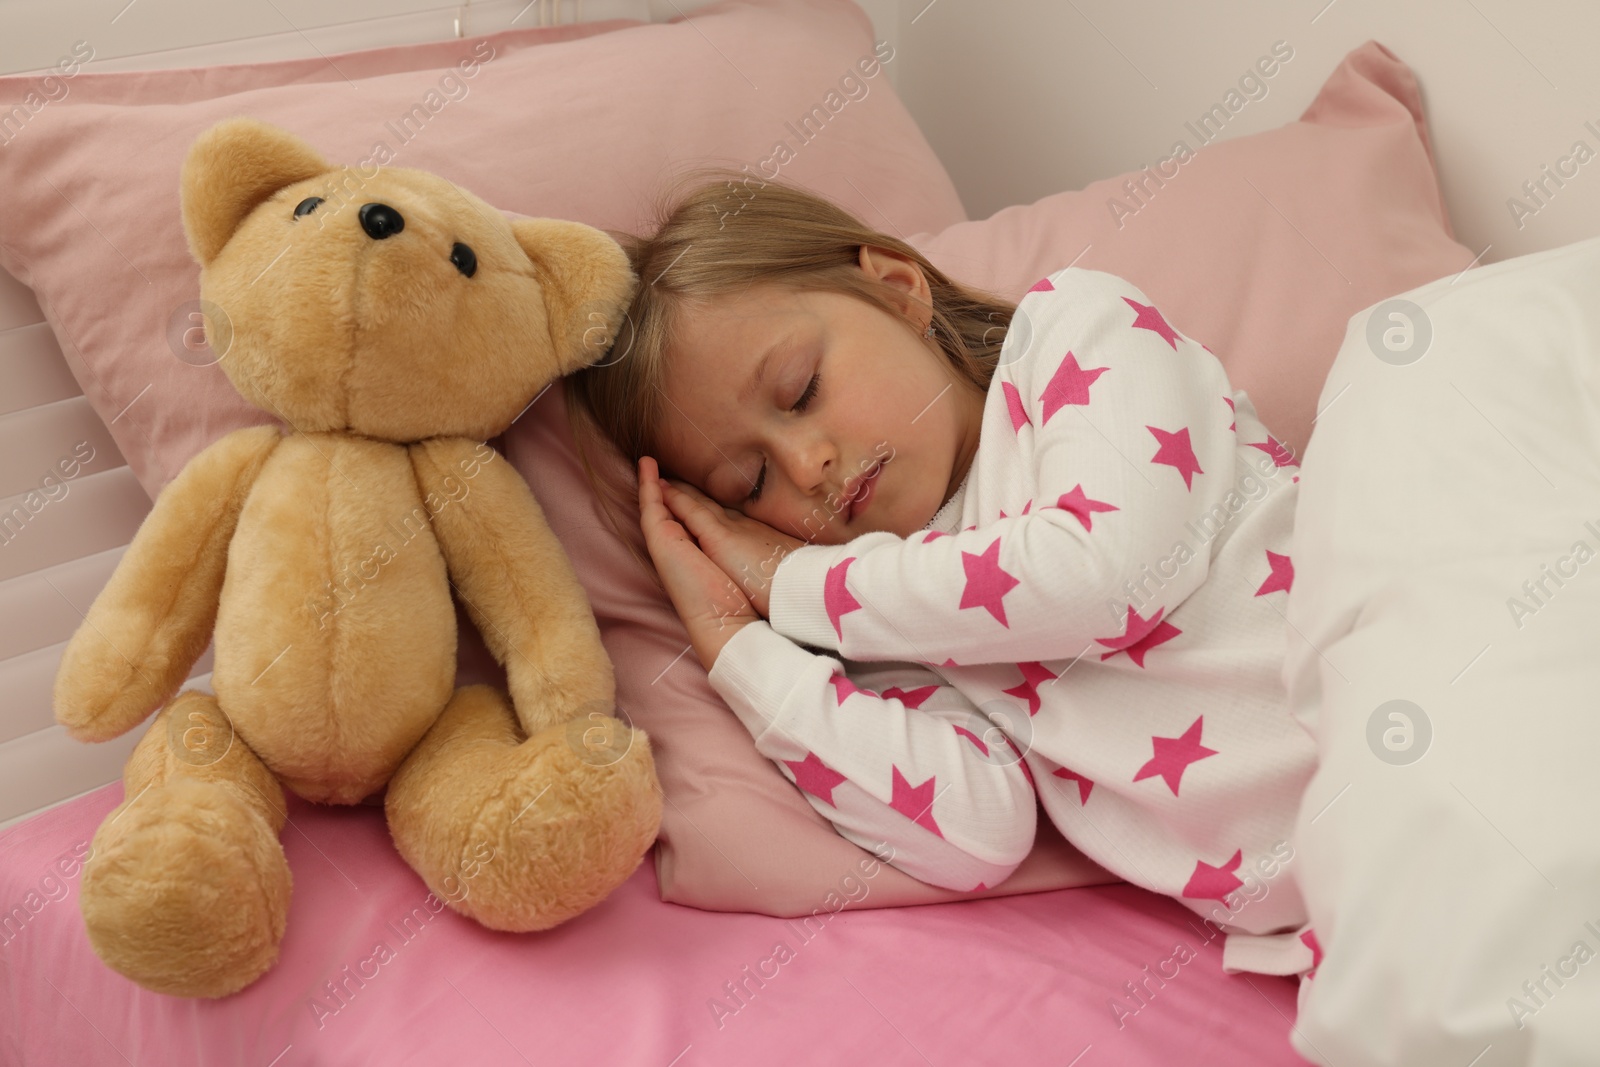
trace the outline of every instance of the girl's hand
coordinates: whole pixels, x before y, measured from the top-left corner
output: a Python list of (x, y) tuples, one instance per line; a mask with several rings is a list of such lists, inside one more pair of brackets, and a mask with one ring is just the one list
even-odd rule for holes
[(684, 622), (694, 648), (707, 672), (711, 669), (724, 644), (745, 625), (761, 619), (749, 600), (723, 570), (703, 553), (663, 503), (663, 481), (653, 458), (644, 457), (638, 467), (640, 522), (649, 552), (677, 613)]
[(807, 544), (733, 508), (725, 508), (690, 485), (674, 479), (666, 479), (665, 504), (695, 538), (705, 555), (739, 585), (762, 618), (769, 617), (770, 589), (777, 566), (788, 553)]

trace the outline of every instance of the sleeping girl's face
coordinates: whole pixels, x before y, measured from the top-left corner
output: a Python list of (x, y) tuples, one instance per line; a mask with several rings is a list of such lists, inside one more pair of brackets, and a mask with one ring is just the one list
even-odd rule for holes
[(880, 249), (862, 247), (861, 269), (905, 291), (914, 317), (908, 320), (842, 293), (797, 291), (768, 283), (685, 308), (679, 319), (680, 336), (667, 357), (666, 420), (656, 458), (665, 476), (689, 482), (712, 499), (800, 539), (819, 544), (840, 544), (871, 531), (888, 531), (905, 538), (923, 529), (960, 483), (976, 452), (984, 394), (958, 377), (931, 340), (922, 339), (932, 299), (925, 278), (916, 264)]

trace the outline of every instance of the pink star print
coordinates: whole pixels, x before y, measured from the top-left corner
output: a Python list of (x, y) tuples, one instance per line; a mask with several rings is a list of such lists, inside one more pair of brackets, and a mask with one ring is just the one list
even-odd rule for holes
[(1086, 405), (1090, 403), (1089, 388), (1109, 367), (1082, 368), (1073, 352), (1068, 351), (1051, 378), (1040, 398), (1043, 407), (1041, 425), (1048, 423), (1051, 416), (1064, 405)]
[(1092, 781), (1063, 767), (1054, 770), (1051, 774), (1061, 778), (1078, 782), (1080, 801), (1080, 805), (1085, 804), (1094, 785)]
[(1139, 667), (1143, 668), (1145, 655), (1150, 649), (1179, 635), (1184, 631), (1161, 619), (1165, 609), (1161, 608), (1149, 619), (1142, 618), (1129, 604), (1125, 630), (1122, 635), (1094, 639), (1099, 643), (1113, 650), (1100, 656), (1102, 662), (1121, 652), (1126, 652)]
[(1100, 511), (1114, 511), (1120, 509), (1105, 502), (1088, 498), (1084, 492), (1080, 483), (1070, 492), (1059, 497), (1055, 507), (1072, 512), (1080, 520), (1086, 531), (1092, 531), (1092, 513)]
[(1214, 899), (1226, 902), (1226, 896), (1243, 884), (1233, 873), (1242, 863), (1242, 850), (1237, 850), (1222, 867), (1216, 867), (1198, 860), (1195, 869), (1181, 895), (1185, 897), (1204, 899)]
[(916, 709), (931, 695), (938, 690), (935, 684), (908, 691), (897, 687), (891, 687), (883, 691), (881, 695), (884, 699), (893, 698), (899, 698), (906, 708)]
[(1010, 628), (1004, 610), (1003, 597), (1021, 582), (1001, 568), (998, 559), (1001, 539), (997, 538), (981, 555), (962, 551), (962, 559), (967, 581), (958, 608), (983, 607), (1004, 626)]
[(968, 738), (986, 757), (989, 753), (988, 746), (976, 735), (970, 731), (956, 724), (952, 724), (954, 730), (959, 734)]
[(858, 687), (844, 674), (836, 672), (829, 678), (829, 683), (834, 687), (836, 695), (836, 703), (840, 708), (849, 696), (859, 693), (875, 697), (880, 695), (871, 690)]
[(1147, 425), (1148, 429), (1160, 443), (1160, 447), (1149, 462), (1174, 466), (1182, 475), (1187, 489), (1192, 489), (1192, 474), (1204, 472), (1200, 467), (1191, 445), (1189, 429), (1185, 427), (1174, 433)]
[(1131, 328), (1141, 328), (1150, 330), (1160, 336), (1175, 350), (1177, 334), (1170, 326), (1154, 306), (1142, 304), (1124, 296), (1123, 300), (1137, 311), (1138, 315)]
[(931, 776), (918, 786), (911, 786), (898, 767), (891, 764), (893, 792), (890, 807), (940, 836), (944, 836), (936, 823), (931, 809), (934, 798), (935, 776)]
[(1046, 291), (1054, 291), (1054, 287), (1048, 276), (1037, 281), (1027, 292)]
[(846, 780), (845, 776), (828, 767), (812, 752), (802, 761), (783, 760), (783, 763), (789, 767), (794, 774), (796, 783), (802, 790), (818, 797), (833, 807), (832, 791), (834, 787)]
[(825, 578), (824, 591), (824, 606), (837, 637), (842, 640), (841, 617), (851, 611), (857, 610), (862, 607), (849, 592), (846, 586), (846, 574), (849, 566), (858, 557), (850, 557), (829, 568)]
[(1300, 934), (1300, 940), (1311, 950), (1313, 959), (1312, 972), (1320, 965), (1323, 955), (1320, 945), (1313, 931), (1309, 928)]
[(1027, 702), (1030, 717), (1038, 713), (1040, 701), (1037, 692), (1037, 686), (1043, 682), (1054, 680), (1059, 676), (1046, 668), (1038, 661), (1017, 664), (1024, 677), (1024, 682), (1002, 692)]
[(1002, 731), (1000, 735), (1003, 739), (1016, 755), (1019, 763), (1024, 774), (1030, 785), (1036, 789), (1037, 787), (1030, 769), (1021, 752), (1009, 736)]
[(1275, 466), (1280, 468), (1285, 466), (1298, 465), (1292, 454), (1283, 443), (1269, 434), (1267, 442), (1251, 443), (1251, 447), (1258, 448), (1273, 458)]
[[(1236, 406), (1234, 400), (1230, 397), (1225, 396), (1223, 399), (1229, 405), (1230, 409), (1236, 411)], [(1229, 429), (1232, 431), (1236, 430), (1236, 421), (1231, 423)]]
[(986, 886), (982, 881), (973, 889), (968, 892), (977, 892), (981, 891), (986, 890)]
[(938, 537), (948, 535), (943, 531), (932, 531), (924, 536), (922, 543), (926, 543), (930, 542)]
[(1196, 719), (1183, 734), (1176, 738), (1152, 736), (1154, 755), (1152, 759), (1145, 763), (1133, 778), (1135, 782), (1158, 775), (1166, 782), (1174, 796), (1178, 796), (1181, 778), (1188, 765), (1218, 753), (1200, 744), (1203, 719), (1202, 715)]
[(1271, 571), (1270, 576), (1263, 582), (1254, 595), (1261, 596), (1276, 590), (1290, 591), (1294, 575), (1294, 572), (1290, 556), (1279, 554), (1265, 549)]
[(1022, 426), (1031, 424), (1022, 399), (1020, 393), (1011, 382), (1002, 382), (1002, 390), (1005, 397), (1014, 432), (1020, 431)]

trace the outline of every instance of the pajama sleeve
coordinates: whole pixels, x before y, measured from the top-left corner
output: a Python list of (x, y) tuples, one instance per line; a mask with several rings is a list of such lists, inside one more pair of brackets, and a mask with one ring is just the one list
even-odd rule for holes
[(1229, 380), (1214, 354), (1173, 329), (1139, 289), (1113, 274), (1069, 267), (1038, 283), (1019, 303), (989, 389), (967, 499), (1016, 499), (994, 519), (954, 534), (870, 532), (842, 545), (807, 545), (788, 554), (773, 572), (769, 624), (779, 633), (854, 661), (896, 660), (951, 666), (1074, 659), (1091, 650), (1104, 659), (1122, 650), (1141, 663), (1143, 650), (1176, 631), (1163, 620), (1205, 579), (1211, 554), (1204, 531), (1227, 522), (1238, 448)]
[(758, 621), (746, 625), (725, 644), (709, 673), (709, 680), (754, 738), (757, 751), (769, 758), (841, 835), (922, 882), (963, 891), (996, 886), (1010, 876), (1032, 848), (1038, 814), (1030, 771), (1009, 739), (958, 691), (927, 670), (905, 664), (860, 672), (853, 681), (836, 658), (812, 654)]

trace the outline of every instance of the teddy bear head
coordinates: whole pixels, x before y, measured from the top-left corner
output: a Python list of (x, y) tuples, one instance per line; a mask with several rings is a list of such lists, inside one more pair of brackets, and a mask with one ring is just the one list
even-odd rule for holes
[(432, 173), (411, 168), (333, 166), (299, 137), (255, 119), (234, 117), (205, 130), (188, 150), (181, 176), (182, 220), (190, 250), (201, 266), (201, 305), (208, 340), (224, 373), (243, 397), (302, 432), (345, 431), (399, 444), (444, 435), (486, 439), (502, 432), (553, 380), (605, 356), (638, 283), (624, 252), (608, 234), (582, 223), (542, 218), (510, 220), (475, 195)]

